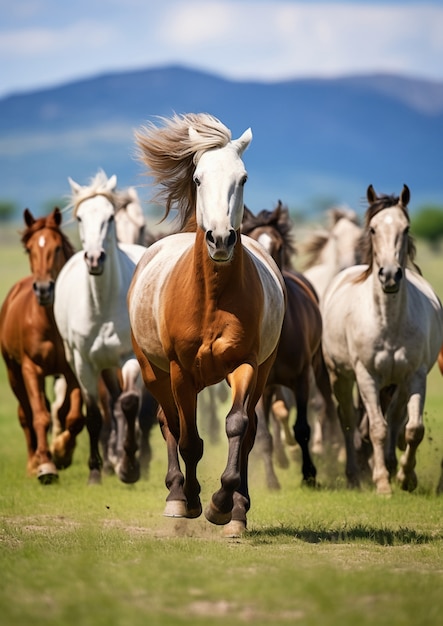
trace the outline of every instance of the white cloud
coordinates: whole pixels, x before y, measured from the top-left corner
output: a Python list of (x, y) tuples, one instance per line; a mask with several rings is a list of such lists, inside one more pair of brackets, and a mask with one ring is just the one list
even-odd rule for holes
[(376, 71), (396, 72), (443, 80), (443, 8), (442, 4), (359, 2), (311, 2), (227, 0), (151, 2), (147, 0), (113, 0), (107, 4), (97, 0), (78, 0), (74, 5), (45, 0), (26, 0), (28, 14), (40, 7), (32, 17), (18, 19), (11, 9), (5, 26), (0, 27), (0, 88), (3, 93), (14, 88), (42, 86), (115, 69), (144, 67), (167, 63), (179, 63), (219, 73), (231, 78), (272, 80), (305, 76), (327, 76)]

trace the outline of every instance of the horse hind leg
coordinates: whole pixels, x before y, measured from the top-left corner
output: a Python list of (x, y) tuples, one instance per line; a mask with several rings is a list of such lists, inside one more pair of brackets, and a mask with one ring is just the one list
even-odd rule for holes
[(269, 390), (265, 390), (256, 407), (257, 421), (257, 429), (254, 450), (257, 450), (264, 463), (265, 473), (265, 478), (268, 489), (272, 490), (276, 490), (280, 489), (280, 483), (274, 469), (273, 458), (273, 440), (269, 428), (269, 417), (271, 394)]
[(405, 431), (406, 450), (400, 458), (399, 467), (397, 474), (397, 479), (402, 489), (406, 491), (413, 491), (417, 486), (418, 482), (415, 470), (416, 460), (416, 451), (424, 436), (423, 412), (424, 398), (424, 392), (426, 380), (421, 381), (421, 386), (416, 393), (411, 392), (410, 398), (407, 406), (408, 420), (406, 424)]
[[(66, 377), (62, 376), (59, 380), (64, 380), (64, 396), (63, 400), (57, 412), (57, 422), (61, 425), (61, 430), (52, 438), (51, 449), (52, 457), (57, 468), (60, 469), (66, 469), (71, 465), (78, 435), (83, 429), (85, 421), (82, 412), (82, 398), (80, 389), (76, 380), (72, 374), (66, 373)], [(54, 404), (51, 409), (54, 410)]]

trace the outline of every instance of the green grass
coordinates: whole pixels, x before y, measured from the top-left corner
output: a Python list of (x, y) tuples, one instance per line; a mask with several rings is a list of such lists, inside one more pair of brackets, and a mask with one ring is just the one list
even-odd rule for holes
[[(101, 487), (87, 487), (87, 431), (81, 433), (72, 468), (61, 472), (58, 485), (44, 486), (26, 476), (25, 442), (16, 415), (16, 405), (0, 362), (0, 621), (7, 626), (104, 626), (242, 624), (363, 625), (435, 625), (441, 620), (443, 571), (443, 499), (435, 495), (443, 449), (443, 380), (436, 367), (430, 374), (425, 419), (427, 432), (418, 453), (417, 471), (420, 485), (412, 495), (395, 488), (392, 498), (378, 498), (370, 485), (355, 493), (344, 488), (343, 467), (335, 477), (327, 474), (325, 465), (319, 461), (319, 475), (323, 488), (313, 491), (301, 488), (300, 466), (293, 462), (289, 470), (277, 470), (283, 489), (270, 493), (264, 486), (264, 471), (259, 458), (252, 454), (250, 475), (252, 504), (248, 519), (249, 532), (239, 540), (228, 540), (202, 517), (196, 520), (165, 519), (162, 515), (165, 497), (166, 448), (157, 428), (153, 434), (154, 457), (149, 477), (132, 486), (123, 485), (116, 477), (104, 477)], [(0, 300), (14, 281), (27, 273), (27, 260), (15, 238), (2, 233), (0, 251)], [(216, 445), (207, 444), (199, 470), (204, 505), (217, 487), (226, 459), (226, 442)], [(441, 296), (443, 289), (439, 259), (419, 249), (418, 262)]]

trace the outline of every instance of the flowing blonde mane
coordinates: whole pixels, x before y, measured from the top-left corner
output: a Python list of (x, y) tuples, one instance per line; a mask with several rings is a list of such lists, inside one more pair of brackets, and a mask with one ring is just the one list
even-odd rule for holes
[[(177, 209), (181, 230), (186, 228), (189, 223), (195, 223), (195, 186), (193, 180), (193, 173), (201, 155), (208, 150), (226, 146), (231, 140), (231, 131), (218, 119), (207, 113), (175, 115), (171, 118), (159, 118), (164, 125), (159, 127), (152, 122), (135, 133), (136, 142), (139, 149), (139, 158), (148, 168), (148, 175), (152, 176), (154, 185), (160, 187), (152, 200), (165, 205), (165, 214), (163, 220), (167, 217), (172, 209)], [(190, 136), (190, 127), (197, 131)]]
[(115, 208), (117, 201), (117, 197), (116, 192), (110, 191), (106, 187), (108, 180), (106, 173), (102, 170), (99, 170), (95, 176), (89, 180), (89, 186), (82, 187), (79, 193), (74, 193), (70, 196), (70, 200), (67, 208), (73, 208), (73, 216), (75, 217), (77, 213), (79, 205), (86, 200), (94, 197), (98, 195), (102, 195), (108, 199)]

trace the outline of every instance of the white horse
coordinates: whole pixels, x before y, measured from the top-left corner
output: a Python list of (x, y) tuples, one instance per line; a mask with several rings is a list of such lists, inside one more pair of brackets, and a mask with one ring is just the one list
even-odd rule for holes
[(346, 473), (350, 486), (357, 486), (359, 482), (354, 436), (356, 432), (357, 419), (353, 401), (353, 387), (356, 380), (369, 424), (369, 434), (373, 449), (373, 463), (372, 476), (378, 494), (391, 494), (390, 476), (397, 471), (396, 445), (404, 450), (396, 477), (404, 490), (412, 490), (418, 485), (415, 471), (416, 451), (424, 435), (423, 413), (427, 375), (437, 358), (443, 340), (443, 315), (441, 303), (429, 283), (422, 277), (413, 263), (415, 248), (409, 233), (409, 218), (407, 207), (410, 197), (409, 190), (405, 185), (399, 197), (377, 195), (370, 185), (366, 195), (369, 203), (365, 219), (366, 264), (349, 268), (338, 274), (325, 294), (322, 305), (324, 323), (323, 348), (339, 410), (339, 414), (345, 438), (347, 456)]
[(89, 483), (100, 482), (102, 461), (99, 452), (99, 439), (102, 423), (102, 416), (99, 406), (99, 381), (101, 376), (115, 404), (118, 400), (127, 423), (124, 453), (119, 445), (121, 456), (120, 463), (116, 469), (122, 481), (135, 482), (139, 476), (139, 465), (136, 459), (135, 422), (139, 407), (141, 394), (139, 368), (132, 349), (126, 297), (136, 264), (147, 249), (143, 246), (118, 244), (115, 231), (116, 175), (108, 179), (103, 171), (99, 171), (89, 185), (84, 187), (70, 179), (73, 211), (79, 225), (79, 231), (83, 249), (74, 255), (64, 267), (56, 284), (54, 312), (56, 321), (65, 345), (68, 360), (79, 381), (87, 411), (86, 422), (90, 437)]
[(145, 219), (139, 198), (136, 190), (133, 186), (117, 192), (117, 205), (115, 215), (115, 222), (118, 242), (129, 244), (144, 244), (145, 232)]
[(357, 215), (352, 209), (344, 209), (336, 208), (329, 211), (329, 220), (330, 224), (328, 229), (312, 233), (299, 247), (301, 255), (307, 255), (308, 260), (303, 269), (303, 273), (314, 287), (321, 302), (324, 293), (334, 276), (340, 271), (358, 263), (358, 245), (362, 232)]

